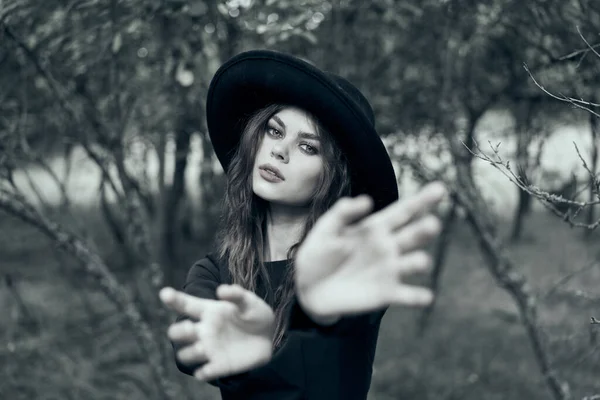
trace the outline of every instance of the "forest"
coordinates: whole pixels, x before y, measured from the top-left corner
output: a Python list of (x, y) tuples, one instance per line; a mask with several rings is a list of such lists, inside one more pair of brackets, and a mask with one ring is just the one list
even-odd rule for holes
[(0, 314), (1, 399), (219, 399), (218, 389), (178, 372), (166, 330), (174, 315), (159, 302), (158, 291), (165, 285), (180, 287), (190, 266), (210, 249), (219, 219), (225, 179), (211, 146), (205, 122), (205, 99), (212, 76), (222, 63), (246, 49), (270, 49), (291, 53), (348, 79), (366, 95), (375, 110), (377, 128), (395, 165), (401, 197), (436, 179), (445, 182), (451, 193), (440, 213), (444, 229), (431, 249), (435, 266), (425, 281), (436, 292), (436, 300), (425, 309), (391, 308), (383, 319), (369, 400), (416, 399), (600, 399), (600, 211), (600, 165), (600, 1), (594, 0), (63, 0), (0, 0)]

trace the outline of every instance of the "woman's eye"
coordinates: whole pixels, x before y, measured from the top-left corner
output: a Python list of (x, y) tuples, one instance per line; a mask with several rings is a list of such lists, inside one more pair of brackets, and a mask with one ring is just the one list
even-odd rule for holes
[(273, 136), (277, 136), (277, 137), (281, 136), (281, 132), (277, 129), (272, 127), (268, 127), (267, 130), (268, 133)]
[(306, 152), (309, 154), (315, 154), (317, 153), (317, 149), (314, 147), (310, 145), (303, 143), (305, 144), (301, 144), (301, 146), (305, 146), (303, 148), (305, 152)]

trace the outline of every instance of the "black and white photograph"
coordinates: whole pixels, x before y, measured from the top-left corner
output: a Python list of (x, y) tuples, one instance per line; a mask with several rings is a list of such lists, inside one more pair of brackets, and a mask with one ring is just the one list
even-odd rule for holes
[(600, 0), (0, 0), (0, 366), (0, 400), (600, 400)]

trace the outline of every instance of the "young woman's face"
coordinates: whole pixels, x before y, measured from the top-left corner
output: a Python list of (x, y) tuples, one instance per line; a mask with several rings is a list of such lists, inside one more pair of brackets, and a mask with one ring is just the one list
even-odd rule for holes
[[(303, 110), (292, 107), (287, 107), (273, 115), (269, 120), (256, 156), (252, 173), (252, 184), (254, 193), (258, 196), (267, 201), (293, 206), (307, 206), (316, 189), (323, 171), (324, 163), (320, 139), (318, 135), (315, 122)], [(278, 173), (274, 174), (268, 170), (274, 167), (278, 169)]]

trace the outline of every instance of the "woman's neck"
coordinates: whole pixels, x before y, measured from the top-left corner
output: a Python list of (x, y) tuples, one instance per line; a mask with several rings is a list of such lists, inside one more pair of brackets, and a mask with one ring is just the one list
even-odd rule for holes
[(308, 212), (307, 208), (285, 206), (279, 204), (271, 203), (267, 215), (267, 220), (266, 261), (275, 261), (287, 259), (287, 254), (290, 247), (300, 240), (302, 232)]

